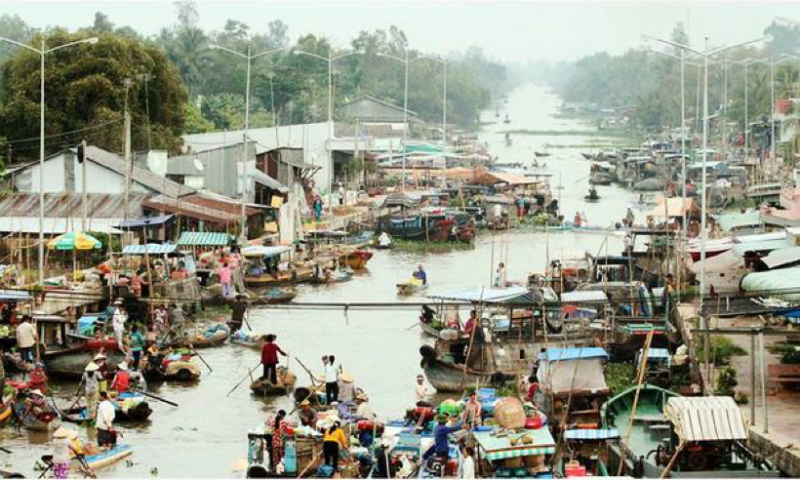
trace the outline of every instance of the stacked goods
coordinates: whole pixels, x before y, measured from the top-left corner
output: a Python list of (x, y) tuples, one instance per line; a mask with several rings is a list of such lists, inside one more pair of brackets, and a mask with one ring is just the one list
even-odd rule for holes
[(511, 397), (507, 397), (499, 400), (495, 403), (494, 414), (495, 419), (501, 427), (514, 430), (523, 428), (525, 426), (526, 418), (523, 406), (521, 402), (518, 398)]

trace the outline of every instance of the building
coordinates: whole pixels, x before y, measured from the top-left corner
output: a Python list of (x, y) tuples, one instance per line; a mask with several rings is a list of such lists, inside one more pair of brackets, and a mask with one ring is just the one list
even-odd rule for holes
[[(2, 175), (3, 186), (8, 190), (23, 193), (39, 193), (41, 189), (46, 193), (80, 193), (84, 191), (82, 179), (86, 178), (85, 193), (96, 194), (123, 194), (125, 189), (125, 160), (118, 155), (94, 146), (88, 146), (86, 152), (86, 163), (81, 162), (75, 149), (68, 149), (47, 157), (44, 162), (43, 185), (40, 186), (40, 162), (36, 161), (8, 169)], [(184, 186), (133, 162), (130, 169), (130, 194), (162, 194), (174, 198), (193, 192), (195, 190)]]
[[(346, 103), (339, 108), (340, 118), (353, 123), (366, 124), (404, 124), (405, 117), (403, 107), (366, 95)], [(408, 110), (407, 115), (408, 124), (424, 124), (416, 112)]]

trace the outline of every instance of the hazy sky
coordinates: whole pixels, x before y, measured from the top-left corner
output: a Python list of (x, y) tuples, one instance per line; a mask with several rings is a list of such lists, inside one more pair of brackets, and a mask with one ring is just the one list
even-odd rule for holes
[[(800, 22), (800, 1), (768, 2), (764, 1), (738, 2), (713, 1), (705, 2), (617, 2), (595, 1), (590, 2), (426, 1), (251, 1), (229, 1), (199, 0), (200, 24), (204, 29), (221, 29), (228, 18), (246, 22), (256, 31), (264, 30), (269, 20), (280, 19), (287, 23), (292, 40), (303, 33), (313, 33), (331, 38), (337, 46), (345, 46), (357, 32), (396, 25), (405, 31), (413, 48), (443, 54), (473, 45), (481, 46), (490, 56), (504, 61), (547, 60), (573, 60), (582, 55), (604, 50), (616, 53), (641, 44), (641, 34), (667, 37), (676, 22), (686, 21), (694, 46), (698, 46), (706, 35), (714, 45), (743, 41), (758, 37), (774, 17), (786, 17)], [(172, 1), (154, 0), (124, 1), (39, 1), (0, 0), (0, 12), (18, 14), (34, 26), (61, 25), (73, 29), (92, 24), (95, 11), (104, 11), (117, 26), (128, 25), (145, 34), (152, 34), (176, 21), (175, 9)]]

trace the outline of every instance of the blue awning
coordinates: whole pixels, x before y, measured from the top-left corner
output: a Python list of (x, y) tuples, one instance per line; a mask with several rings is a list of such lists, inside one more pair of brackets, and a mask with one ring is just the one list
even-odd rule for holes
[(161, 255), (173, 253), (176, 250), (177, 246), (173, 244), (147, 244), (145, 249), (145, 245), (128, 245), (123, 248), (123, 254), (128, 255), (142, 255), (146, 254), (151, 255)]
[(123, 229), (133, 229), (154, 226), (159, 226), (171, 220), (174, 216), (173, 214), (165, 214), (163, 215), (128, 220), (120, 223), (116, 228)]
[(24, 291), (14, 290), (0, 290), (0, 302), (13, 302), (30, 300), (31, 298), (28, 292)]
[(558, 361), (563, 361), (580, 359), (599, 358), (608, 359), (609, 357), (607, 353), (603, 348), (597, 347), (574, 347), (565, 349), (557, 348), (553, 348), (547, 349), (547, 351), (539, 354), (539, 359), (543, 360)]

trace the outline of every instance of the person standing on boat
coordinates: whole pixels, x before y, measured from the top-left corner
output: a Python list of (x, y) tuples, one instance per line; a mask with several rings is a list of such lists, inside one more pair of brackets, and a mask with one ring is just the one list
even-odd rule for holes
[(625, 224), (628, 228), (632, 227), (635, 221), (635, 217), (633, 212), (631, 208), (629, 207), (628, 207), (626, 216), (625, 220)]
[(222, 294), (224, 298), (229, 298), (233, 296), (232, 285), (231, 283), (232, 279), (232, 272), (228, 263), (226, 261), (222, 266), (217, 272), (222, 289)]
[(277, 413), (273, 421), (272, 440), (272, 446), (270, 460), (272, 470), (275, 471), (278, 465), (283, 459), (285, 451), (285, 440), (288, 433), (288, 426), (285, 420), (286, 414), (285, 410), (281, 409)]
[(87, 416), (91, 419), (95, 419), (97, 411), (99, 396), (100, 382), (104, 379), (99, 371), (99, 366), (94, 362), (90, 362), (85, 368), (82, 378), (83, 389), (87, 404)]
[(385, 231), (380, 234), (380, 235), (378, 239), (378, 242), (381, 247), (386, 248), (390, 247), (392, 243), (392, 239), (390, 235), (386, 232)]
[(470, 315), (465, 325), (464, 334), (471, 335), (473, 330), (479, 323), (476, 310), (470, 310)]
[(507, 279), (506, 268), (503, 262), (500, 262), (497, 269), (495, 273), (494, 285), (492, 286), (499, 288), (506, 288)]
[(75, 455), (82, 456), (82, 446), (78, 440), (78, 433), (72, 430), (60, 426), (53, 434), (53, 476), (57, 479), (64, 479), (68, 478), (72, 456), (72, 451), (74, 451)]
[(329, 355), (323, 358), (325, 378), (326, 400), (328, 406), (334, 402), (338, 402), (339, 388), (338, 383), (339, 379), (339, 375), (342, 371), (341, 366), (337, 366), (335, 363), (335, 358), (333, 355)]
[(583, 219), (580, 213), (581, 212), (576, 212), (573, 220), (573, 224), (575, 228), (580, 228), (582, 225)]
[(34, 363), (35, 356), (34, 351), (35, 346), (38, 341), (38, 335), (35, 328), (31, 322), (30, 316), (24, 315), (16, 330), (16, 335), (17, 343), (21, 353), (22, 360), (27, 363)]
[(236, 295), (236, 299), (233, 303), (230, 324), (232, 335), (239, 331), (242, 327), (249, 304), (246, 296), (242, 294)]
[(473, 391), (469, 396), (469, 400), (465, 407), (462, 417), (462, 422), (468, 429), (473, 429), (482, 424), (481, 417), (482, 407), (481, 403), (477, 400), (476, 393)]
[(97, 431), (97, 442), (99, 447), (104, 447), (113, 448), (116, 444), (116, 433), (113, 429), (113, 423), (115, 419), (115, 407), (112, 401), (109, 399), (108, 392), (102, 391), (100, 395), (101, 402), (98, 408), (97, 418), (95, 424)]
[(264, 337), (266, 342), (262, 349), (261, 362), (263, 366), (263, 378), (268, 380), (274, 385), (278, 385), (277, 373), (278, 357), (278, 353), (284, 356), (289, 356), (278, 345), (274, 343), (277, 337), (273, 334), (269, 334)]
[(133, 362), (133, 369), (138, 371), (145, 344), (145, 339), (142, 333), (141, 333), (138, 325), (134, 324), (130, 336), (130, 346)]
[(123, 336), (126, 322), (128, 317), (121, 300), (117, 300), (115, 313), (112, 318), (112, 326), (117, 343), (120, 350), (124, 352)]

